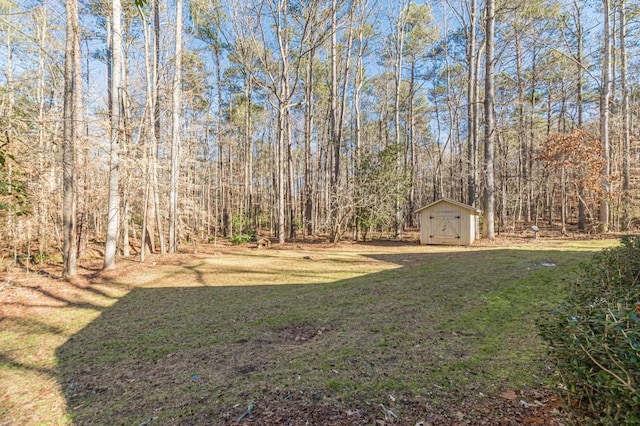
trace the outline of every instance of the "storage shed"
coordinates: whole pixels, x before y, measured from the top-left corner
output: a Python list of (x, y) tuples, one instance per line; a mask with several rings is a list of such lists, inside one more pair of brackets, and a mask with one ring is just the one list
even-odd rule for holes
[(465, 245), (471, 245), (476, 238), (478, 227), (480, 211), (471, 206), (448, 199), (443, 198), (416, 211), (420, 218), (420, 240), (421, 244)]

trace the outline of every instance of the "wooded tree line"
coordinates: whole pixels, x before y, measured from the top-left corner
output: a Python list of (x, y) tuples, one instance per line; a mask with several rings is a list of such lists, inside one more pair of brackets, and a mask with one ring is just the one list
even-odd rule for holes
[(444, 196), (482, 209), (485, 237), (542, 221), (583, 230), (628, 229), (640, 215), (635, 187), (639, 176), (638, 118), (640, 114), (639, 5), (631, 1), (524, 0), (520, 1), (436, 0), (430, 2), (362, 0), (252, 0), (232, 3), (224, 0), (105, 0), (27, 1), (0, 0), (1, 67), (0, 92), (0, 206), (2, 239), (15, 256), (26, 254), (37, 260), (62, 251), (67, 275), (75, 275), (75, 259), (87, 255), (89, 241), (105, 242), (105, 268), (114, 267), (116, 254), (144, 256), (254, 231), (284, 239), (326, 234), (335, 242), (346, 234), (365, 239), (374, 230), (401, 236), (405, 229), (417, 226), (414, 210)]

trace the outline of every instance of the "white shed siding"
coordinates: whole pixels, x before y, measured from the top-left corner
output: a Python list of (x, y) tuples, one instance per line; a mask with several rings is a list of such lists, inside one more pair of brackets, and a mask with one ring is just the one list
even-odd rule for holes
[(472, 207), (450, 200), (443, 199), (422, 208), (416, 212), (420, 214), (420, 244), (471, 245), (474, 241), (476, 236), (478, 211)]

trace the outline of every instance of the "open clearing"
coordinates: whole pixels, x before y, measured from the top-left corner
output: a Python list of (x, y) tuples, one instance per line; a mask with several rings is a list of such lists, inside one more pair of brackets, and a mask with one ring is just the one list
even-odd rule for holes
[(328, 424), (339, 425), (404, 424), (554, 424), (558, 403), (551, 391), (544, 350), (534, 323), (541, 310), (560, 301), (564, 292), (563, 280), (596, 250), (616, 244), (615, 240), (539, 240), (512, 241), (470, 248), (426, 247), (413, 244), (291, 245), (282, 250), (220, 247), (208, 254), (172, 256), (143, 264), (122, 260), (116, 273), (99, 273), (89, 265), (74, 284), (57, 280), (54, 266), (37, 267), (38, 272), (13, 273), (0, 279), (0, 424), (152, 425), (157, 424)]

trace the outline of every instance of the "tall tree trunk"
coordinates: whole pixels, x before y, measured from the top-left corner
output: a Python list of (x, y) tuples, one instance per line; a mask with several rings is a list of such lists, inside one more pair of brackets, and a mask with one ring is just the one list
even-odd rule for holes
[(289, 114), (290, 86), (289, 28), (288, 17), (289, 5), (287, 0), (280, 0), (278, 6), (276, 24), (278, 47), (279, 47), (280, 73), (276, 91), (278, 109), (277, 140), (277, 212), (278, 240), (281, 245), (286, 241), (286, 206), (287, 184), (288, 156), (290, 140), (290, 118)]
[(179, 168), (179, 163), (181, 136), (181, 108), (182, 92), (181, 88), (182, 72), (182, 33), (183, 29), (182, 14), (182, 10), (183, 4), (182, 0), (176, 0), (175, 46), (174, 57), (174, 70), (172, 86), (172, 123), (171, 128), (172, 136), (170, 154), (171, 163), (169, 205), (169, 252), (177, 252), (178, 248), (178, 194)]
[[(48, 230), (48, 200), (44, 197), (47, 193), (46, 188), (47, 181), (46, 152), (48, 145), (46, 136), (45, 115), (45, 62), (46, 52), (42, 49), (38, 49), (38, 84), (37, 88), (38, 110), (38, 163), (37, 167), (39, 180), (38, 184), (37, 213), (37, 227), (38, 249), (40, 254), (44, 254), (47, 250)], [(40, 46), (45, 46), (48, 33), (48, 18), (46, 8), (42, 8), (40, 13), (37, 14), (38, 19), (36, 28), (38, 41)]]
[[(584, 109), (583, 100), (583, 77), (584, 73), (583, 56), (583, 31), (581, 3), (576, 0), (574, 0), (576, 31), (577, 44), (576, 61), (576, 70), (578, 77), (576, 89), (577, 105), (578, 112), (577, 123), (579, 128), (583, 128), (583, 113)], [(586, 213), (585, 192), (584, 186), (580, 182), (578, 189), (578, 230), (586, 230)]]
[(631, 178), (630, 165), (630, 123), (629, 100), (629, 91), (627, 77), (627, 60), (626, 37), (626, 9), (625, 0), (619, 0), (619, 35), (620, 57), (620, 76), (622, 96), (622, 103), (621, 107), (622, 119), (623, 167), (622, 173), (623, 177), (623, 191), (622, 226), (623, 230), (628, 230), (630, 217), (630, 194), (631, 186), (630, 182)]
[(332, 241), (336, 243), (340, 236), (339, 199), (340, 173), (340, 164), (341, 142), (338, 137), (338, 123), (337, 98), (338, 94), (337, 71), (337, 9), (336, 0), (331, 0), (331, 25), (330, 58), (330, 95), (329, 128), (330, 141), (332, 152), (332, 168), (330, 182), (330, 190), (331, 204), (330, 208), (331, 228), (330, 232)]
[[(443, 47), (445, 83), (447, 113), (447, 122), (450, 123), (447, 130), (448, 134), (446, 143), (449, 147), (449, 165), (448, 169), (449, 175), (447, 179), (448, 186), (443, 193), (447, 198), (453, 198), (454, 190), (454, 184), (455, 180), (454, 173), (455, 149), (456, 145), (455, 124), (453, 100), (451, 78), (451, 72), (450, 57), (448, 49), (448, 43), (445, 43)], [(447, 24), (448, 26), (448, 22), (445, 18), (444, 23), (444, 32), (448, 33)]]
[(153, 82), (153, 91), (152, 96), (154, 120), (154, 133), (152, 153), (152, 176), (151, 174), (152, 183), (153, 201), (161, 255), (164, 256), (167, 251), (165, 242), (161, 208), (160, 207), (160, 198), (158, 176), (158, 151), (161, 144), (161, 120), (159, 96), (160, 76), (159, 72), (160, 60), (160, 7), (159, 0), (153, 0), (154, 37)]
[(304, 218), (307, 235), (312, 235), (314, 231), (313, 222), (313, 203), (312, 146), (314, 105), (313, 98), (313, 90), (314, 80), (313, 67), (315, 50), (313, 48), (309, 53), (305, 86), (305, 154), (305, 211)]
[(293, 143), (290, 111), (288, 107), (286, 110), (286, 120), (285, 122), (286, 126), (287, 150), (286, 154), (287, 170), (288, 183), (287, 184), (287, 204), (289, 211), (289, 236), (292, 240), (296, 238), (296, 213), (295, 180), (293, 164), (292, 145)]
[[(152, 65), (151, 38), (150, 29), (145, 15), (142, 9), (138, 7), (139, 14), (142, 20), (142, 29), (144, 40), (145, 87), (145, 95), (146, 99), (144, 113), (144, 132), (146, 136), (145, 149), (144, 193), (143, 198), (143, 219), (141, 237), (140, 262), (144, 262), (146, 257), (147, 249), (152, 253), (155, 251), (155, 233), (153, 225), (153, 219), (155, 211), (155, 205), (149, 201), (153, 193), (154, 195), (152, 184), (154, 168), (153, 163), (155, 159), (154, 155), (156, 140), (154, 117), (155, 104), (154, 97), (154, 69)], [(155, 8), (155, 4), (151, 7)]]
[[(122, 241), (121, 248), (122, 256), (126, 258), (130, 256), (130, 194), (132, 175), (132, 170), (128, 162), (124, 162), (124, 170), (121, 169), (121, 179), (124, 174), (125, 180), (124, 185), (121, 184), (121, 192), (120, 196), (121, 210), (121, 225), (120, 223)], [(132, 141), (132, 132), (129, 101), (127, 92), (123, 90), (121, 100), (122, 104), (121, 109), (122, 116), (121, 118), (122, 140), (120, 156), (128, 159), (130, 155), (128, 141)], [(123, 77), (122, 84), (123, 88), (129, 87), (129, 76), (128, 69), (126, 65), (129, 61), (129, 46), (125, 42), (125, 47), (123, 51)]]
[(414, 220), (416, 207), (416, 179), (417, 169), (416, 152), (415, 129), (416, 125), (415, 112), (416, 70), (416, 59), (412, 56), (411, 61), (409, 86), (408, 105), (408, 126), (407, 131), (408, 141), (407, 158), (405, 162), (409, 170), (409, 179), (408, 216), (408, 221), (407, 225), (412, 228), (415, 226)]
[[(395, 84), (394, 101), (394, 115), (395, 139), (397, 158), (396, 165), (397, 169), (396, 172), (400, 173), (402, 169), (400, 142), (400, 103), (402, 76), (402, 71), (404, 51), (405, 31), (406, 18), (408, 13), (408, 3), (403, 0), (398, 2), (399, 10), (396, 32), (395, 59), (394, 80)], [(403, 230), (403, 221), (402, 200), (399, 187), (397, 187), (395, 197), (395, 238), (401, 238)]]
[(116, 265), (116, 252), (118, 240), (118, 228), (120, 221), (120, 187), (119, 183), (120, 167), (120, 150), (121, 130), (122, 89), (122, 6), (119, 0), (111, 0), (111, 82), (110, 86), (111, 100), (110, 106), (111, 120), (111, 152), (109, 160), (109, 200), (107, 210), (107, 240), (104, 253), (104, 269), (113, 269)]
[[(80, 137), (80, 131), (78, 130), (78, 141), (80, 145), (77, 150), (78, 158), (76, 166), (77, 174), (77, 194), (76, 198), (77, 208), (77, 230), (76, 234), (77, 244), (77, 257), (81, 258), (85, 257), (88, 249), (88, 242), (89, 238), (88, 233), (88, 208), (86, 196), (89, 166), (89, 142), (90, 132), (88, 120), (84, 115), (84, 108), (81, 107), (82, 115), (82, 127), (78, 122), (78, 129), (84, 128), (84, 138)], [(90, 64), (91, 56), (89, 53), (89, 39), (86, 40), (86, 65), (85, 81), (86, 87), (90, 87)], [(77, 94), (77, 105), (82, 105), (82, 89)], [(82, 70), (79, 59), (78, 68), (78, 73), (82, 75)]]
[(76, 172), (75, 167), (77, 146), (82, 114), (81, 105), (82, 83), (77, 0), (66, 0), (66, 34), (65, 67), (64, 124), (63, 159), (63, 226), (64, 232), (63, 255), (63, 278), (68, 279), (77, 275), (76, 206)]
[(610, 184), (609, 180), (610, 172), (610, 154), (609, 129), (611, 77), (611, 44), (610, 21), (610, 5), (609, 0), (603, 0), (603, 14), (604, 24), (603, 29), (604, 33), (603, 44), (602, 76), (600, 98), (600, 133), (604, 163), (602, 171), (602, 182), (603, 194), (600, 201), (600, 224), (602, 232), (607, 232), (609, 228), (609, 204)]
[[(278, 243), (284, 244), (286, 240), (286, 230), (285, 187), (285, 172), (286, 168), (285, 163), (286, 137), (286, 112), (284, 102), (279, 99), (278, 116), (277, 143), (277, 224)], [(284, 80), (279, 84), (285, 85)], [(284, 92), (285, 89), (280, 89)]]
[[(532, 47), (531, 62), (531, 93), (529, 99), (529, 119), (528, 128), (529, 132), (528, 137), (528, 150), (527, 155), (528, 169), (530, 176), (533, 176), (534, 155), (536, 132), (536, 118), (535, 109), (537, 96), (536, 92), (537, 88), (538, 76), (537, 47), (535, 41)], [(528, 196), (530, 200), (532, 220), (534, 220), (537, 224), (537, 208), (538, 202), (534, 202), (533, 191), (533, 187), (531, 187)], [(539, 199), (539, 194), (535, 199)]]
[(120, 218), (119, 205), (120, 200), (119, 191), (119, 174), (121, 130), (122, 86), (122, 37), (121, 18), (122, 8), (120, 0), (112, 0), (111, 26), (111, 71), (110, 94), (110, 113), (111, 117), (110, 140), (110, 157), (109, 176), (107, 233), (103, 269), (115, 269), (119, 222)]
[(224, 157), (224, 153), (222, 131), (223, 124), (222, 81), (222, 70), (220, 46), (214, 45), (214, 53), (216, 76), (216, 101), (217, 105), (216, 124), (216, 140), (218, 152), (218, 182), (215, 199), (215, 210), (214, 243), (217, 244), (217, 239), (220, 227), (227, 237), (231, 236), (228, 231), (227, 222), (230, 214), (227, 210), (227, 183), (225, 179)]
[(245, 96), (246, 100), (245, 117), (245, 133), (244, 137), (245, 151), (245, 214), (249, 225), (258, 225), (253, 223), (253, 213), (252, 215), (254, 193), (253, 184), (253, 141), (252, 104), (253, 78), (251, 74), (245, 75)]
[(516, 102), (517, 102), (518, 135), (520, 151), (519, 156), (520, 169), (519, 178), (520, 185), (518, 189), (520, 210), (526, 224), (531, 222), (530, 187), (530, 172), (528, 168), (528, 143), (526, 133), (524, 99), (524, 94), (523, 55), (520, 37), (516, 32), (515, 37), (517, 88)]
[[(353, 102), (354, 106), (354, 139), (355, 143), (354, 150), (354, 169), (356, 174), (362, 173), (361, 167), (362, 145), (362, 111), (360, 95), (365, 81), (365, 74), (363, 57), (364, 55), (364, 36), (362, 26), (358, 31), (358, 43), (357, 64), (355, 74)], [(361, 223), (361, 207), (357, 207), (355, 212), (356, 240), (358, 240)], [(366, 240), (366, 230), (363, 230), (363, 240)], [(356, 175), (355, 181), (359, 182), (360, 175)], [(359, 188), (356, 187), (354, 192), (357, 192)]]
[(468, 80), (467, 85), (467, 94), (468, 98), (467, 111), (469, 128), (467, 138), (468, 183), (468, 198), (467, 203), (472, 206), (477, 206), (477, 186), (478, 174), (477, 170), (478, 160), (478, 77), (476, 59), (476, 44), (477, 40), (476, 33), (477, 17), (476, 0), (471, 0), (469, 7), (469, 16), (470, 20), (467, 32), (468, 37), (467, 50), (467, 59), (468, 65), (467, 76)]
[[(350, 8), (348, 21), (349, 25), (346, 47), (344, 49), (344, 67), (342, 71), (342, 78), (340, 90), (340, 101), (338, 108), (336, 122), (336, 137), (338, 150), (333, 153), (340, 156), (340, 149), (344, 136), (344, 121), (347, 104), (348, 86), (350, 75), (351, 55), (353, 44), (353, 20), (354, 8), (353, 4)], [(340, 232), (338, 238), (341, 236), (343, 223), (346, 219), (345, 205), (342, 209), (338, 208), (339, 226)], [(340, 179), (340, 170), (337, 170), (338, 176), (338, 184)], [(348, 181), (348, 174), (345, 179)]]
[(495, 20), (495, 5), (494, 0), (486, 0), (486, 22), (485, 41), (486, 45), (485, 60), (485, 141), (484, 153), (485, 177), (484, 204), (483, 236), (490, 239), (495, 238), (494, 222), (495, 218), (494, 206), (495, 208), (494, 155), (495, 126), (494, 119), (494, 57), (495, 41), (494, 36)]

